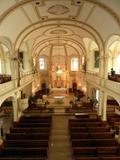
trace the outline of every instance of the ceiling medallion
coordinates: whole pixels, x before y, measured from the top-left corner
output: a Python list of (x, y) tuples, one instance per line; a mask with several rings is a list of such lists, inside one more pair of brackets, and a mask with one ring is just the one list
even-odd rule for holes
[(65, 30), (59, 29), (57, 29), (50, 32), (52, 34), (67, 34), (67, 31)]
[(48, 11), (50, 14), (59, 15), (64, 14), (68, 12), (69, 12), (69, 8), (65, 7), (67, 6), (61, 5), (55, 5), (53, 6), (49, 8), (48, 7)]

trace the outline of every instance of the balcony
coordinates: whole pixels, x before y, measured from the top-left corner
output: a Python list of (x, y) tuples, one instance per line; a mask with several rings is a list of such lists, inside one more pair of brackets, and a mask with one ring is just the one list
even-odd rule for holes
[(34, 80), (34, 76), (33, 78), (34, 75), (32, 74), (28, 74), (30, 75), (27, 75), (21, 78), (20, 82), (20, 86), (18, 88), (18, 80), (17, 79), (6, 82), (0, 84), (0, 96), (4, 96), (6, 94), (10, 94), (10, 93), (15, 91), (16, 93), (17, 89), (20, 90), (18, 89), (23, 88)]
[(15, 80), (4, 83), (0, 84), (0, 96), (1, 96), (15, 89), (15, 81), (13, 81)]
[(113, 91), (114, 92), (118, 94), (120, 94), (120, 82), (110, 81), (112, 80), (106, 80), (105, 83), (105, 88), (106, 88)]
[(34, 78), (33, 74), (28, 74), (30, 75), (27, 75), (21, 78), (20, 82), (20, 86), (24, 86), (25, 84), (30, 83), (32, 82)]
[(120, 82), (118, 82), (106, 79), (101, 78), (96, 74), (92, 73), (88, 73), (87, 72), (86, 77), (87, 82), (91, 84), (96, 87), (101, 88), (106, 91), (107, 90), (111, 92), (111, 91), (117, 94), (118, 95), (120, 95)]

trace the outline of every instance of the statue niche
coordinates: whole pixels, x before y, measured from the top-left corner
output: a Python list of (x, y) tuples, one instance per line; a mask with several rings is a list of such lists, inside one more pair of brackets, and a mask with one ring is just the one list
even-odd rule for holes
[(56, 83), (56, 87), (59, 88), (63, 87), (63, 81), (60, 76), (57, 76)]

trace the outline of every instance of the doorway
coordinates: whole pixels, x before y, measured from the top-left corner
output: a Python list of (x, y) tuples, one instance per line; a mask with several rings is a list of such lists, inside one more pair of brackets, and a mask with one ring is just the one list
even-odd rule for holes
[(72, 85), (72, 89), (74, 93), (77, 91), (77, 83), (75, 81)]
[(43, 94), (46, 94), (46, 83), (42, 83), (41, 86), (41, 90)]

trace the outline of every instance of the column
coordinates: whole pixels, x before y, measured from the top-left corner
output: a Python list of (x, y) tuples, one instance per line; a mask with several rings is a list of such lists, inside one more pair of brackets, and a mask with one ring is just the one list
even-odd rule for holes
[[(84, 64), (84, 68), (81, 69), (85, 69), (86, 67), (86, 71), (89, 71), (90, 67), (91, 69), (90, 62), (90, 58), (87, 57), (84, 61), (83, 66)], [(85, 67), (85, 65), (86, 65), (86, 66)]]
[(32, 66), (33, 68), (32, 63), (32, 58), (29, 52), (27, 51), (25, 52), (24, 50), (23, 58), (24, 56), (23, 61), (24, 61), (23, 64), (25, 72), (33, 71), (32, 70)]
[(52, 89), (54, 85), (53, 82), (53, 77), (52, 73), (53, 75), (52, 68), (53, 70), (52, 61), (52, 57), (53, 45), (51, 43), (50, 51), (50, 55), (48, 61), (49, 67), (48, 65), (49, 69), (49, 82), (48, 82), (50, 86), (50, 93), (51, 91), (51, 87)]
[(104, 59), (104, 78), (108, 79), (108, 66), (109, 56), (105, 56)]
[(92, 98), (90, 97), (92, 97), (90, 84), (87, 82), (86, 83), (86, 90), (87, 88), (86, 97)]
[(18, 121), (18, 99), (16, 98), (14, 98), (13, 102), (12, 100), (13, 104), (13, 121), (16, 122)]
[[(18, 80), (17, 82), (18, 76), (18, 69), (19, 71), (18, 66), (19, 68), (17, 57), (18, 59), (18, 50), (14, 51), (13, 51), (10, 62), (10, 64), (11, 76), (12, 80), (15, 80), (15, 86), (17, 89), (18, 85)], [(14, 69), (13, 70), (13, 68), (14, 68)]]
[(19, 92), (14, 93), (14, 98), (12, 102), (13, 104), (13, 121), (16, 122), (19, 120), (20, 113), (19, 108), (19, 100), (21, 97), (21, 91), (17, 91)]
[(98, 104), (99, 103), (98, 111), (98, 115), (101, 116), (102, 115), (103, 103), (103, 93), (104, 92), (100, 91), (99, 100)]
[(107, 121), (107, 94), (105, 92), (103, 95), (103, 106), (102, 119), (103, 121)]
[(5, 69), (6, 69), (5, 73), (7, 74), (11, 74), (10, 63), (10, 59), (8, 58), (6, 58)]
[(70, 84), (69, 83), (70, 75), (69, 77), (69, 72), (70, 71), (66, 70), (66, 81), (67, 89), (69, 89)]
[(104, 57), (102, 56), (100, 57), (99, 66), (100, 64), (99, 69), (100, 77), (104, 77)]

